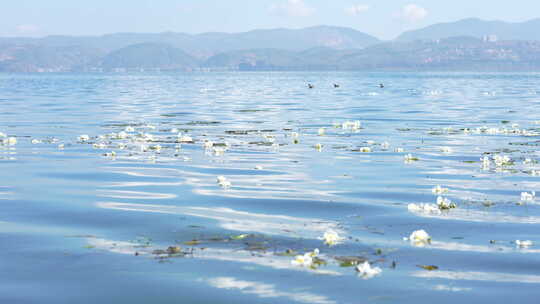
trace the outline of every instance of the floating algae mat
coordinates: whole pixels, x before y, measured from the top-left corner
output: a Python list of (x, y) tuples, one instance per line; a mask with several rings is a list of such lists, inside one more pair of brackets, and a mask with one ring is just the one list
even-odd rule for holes
[[(439, 302), (536, 303), (540, 293), (540, 200), (535, 197), (540, 184), (540, 98), (536, 91), (540, 84), (540, 74), (390, 73), (271, 73), (145, 74), (76, 74), (0, 75), (0, 238), (3, 244), (1, 254), (0, 303), (424, 303)], [(317, 89), (305, 89), (308, 79)]]

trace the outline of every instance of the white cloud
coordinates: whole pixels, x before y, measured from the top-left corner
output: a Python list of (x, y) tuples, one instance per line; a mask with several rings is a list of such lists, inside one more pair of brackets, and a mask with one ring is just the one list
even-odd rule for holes
[(288, 0), (284, 3), (276, 4), (271, 5), (270, 10), (273, 13), (290, 16), (297, 17), (304, 17), (312, 15), (315, 11), (315, 9), (306, 4), (303, 0)]
[(356, 5), (354, 5), (345, 9), (346, 14), (353, 16), (356, 16), (369, 10), (370, 7), (368, 5), (358, 4)]
[(31, 24), (21, 24), (23, 25), (18, 25), (16, 28), (17, 33), (22, 34), (34, 34), (38, 32), (40, 30), (38, 26)]
[(419, 21), (423, 19), (428, 15), (428, 11), (426, 9), (415, 4), (408, 4), (403, 7), (401, 11), (400, 17), (405, 20), (409, 22), (415, 22)]

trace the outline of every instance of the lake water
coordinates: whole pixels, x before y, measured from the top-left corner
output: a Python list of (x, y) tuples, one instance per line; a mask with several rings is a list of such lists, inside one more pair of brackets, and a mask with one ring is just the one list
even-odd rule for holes
[[(322, 303), (441, 303), (537, 303), (540, 295), (540, 201), (529, 195), (540, 186), (540, 96), (540, 74), (406, 73), (257, 73), (129, 74), (68, 74), (0, 75), (0, 131), (6, 134), (0, 153), (0, 303)], [(319, 248), (319, 256), (303, 266), (291, 263), (299, 256)], [(375, 276), (357, 271), (354, 264), (366, 262), (382, 271)], [(426, 230), (432, 242), (406, 240), (415, 230)], [(458, 207), (440, 211), (435, 204), (439, 195), (452, 201)], [(342, 239), (332, 246), (325, 244), (322, 236), (332, 230)], [(17, 143), (11, 146), (6, 138), (15, 136)], [(435, 194), (432, 189), (439, 184), (444, 189)], [(533, 242), (517, 244), (516, 240)]]

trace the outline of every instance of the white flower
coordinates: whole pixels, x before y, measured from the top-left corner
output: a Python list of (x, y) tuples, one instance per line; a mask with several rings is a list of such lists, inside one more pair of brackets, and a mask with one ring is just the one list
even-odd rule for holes
[(495, 163), (498, 167), (510, 165), (512, 164), (512, 162), (509, 156), (505, 155), (503, 156), (499, 155), (495, 155), (493, 158), (493, 159)]
[(4, 139), (4, 143), (10, 146), (13, 146), (17, 144), (17, 139), (14, 137), (8, 137), (5, 141)]
[(192, 137), (188, 136), (182, 136), (177, 140), (180, 142), (188, 143), (193, 142), (193, 141)]
[(174, 128), (169, 131), (172, 133), (177, 133), (180, 131), (176, 128)]
[(341, 124), (341, 128), (344, 129), (357, 130), (361, 128), (361, 122), (359, 121), (346, 121)]
[(433, 188), (432, 189), (432, 193), (435, 194), (443, 194), (448, 192), (449, 191), (448, 188), (444, 188), (439, 185), (438, 185)]
[(338, 235), (338, 233), (333, 230), (329, 230), (325, 232), (322, 238), (323, 239), (325, 244), (329, 246), (332, 246), (340, 243), (343, 239), (343, 238)]
[(409, 237), (410, 242), (415, 246), (422, 247), (426, 245), (431, 243), (431, 238), (429, 234), (424, 230), (417, 230), (412, 233)]
[(78, 141), (83, 142), (85, 142), (89, 140), (90, 139), (89, 135), (81, 135), (78, 137)]
[(482, 168), (485, 170), (489, 169), (491, 163), (489, 158), (487, 156), (483, 156), (485, 157), (481, 158), (482, 164)]
[(150, 149), (153, 150), (157, 151), (157, 152), (161, 151), (162, 147), (161, 145), (153, 145), (155, 146), (150, 146)]
[(212, 148), (214, 155), (219, 156), (225, 155), (224, 154), (226, 150), (225, 148), (221, 147), (214, 147)]
[(386, 141), (381, 144), (381, 148), (387, 150), (389, 148), (390, 144)]
[(526, 158), (523, 162), (524, 165), (528, 165), (533, 163), (533, 160), (530, 158)]
[(452, 203), (449, 199), (438, 196), (437, 199), (437, 205), (439, 209), (444, 210), (452, 209), (457, 207), (455, 203)]
[(530, 192), (532, 193), (524, 192), (522, 192), (521, 195), (521, 201), (524, 202), (531, 202), (535, 200), (535, 191)]
[(325, 128), (319, 128), (318, 131), (318, 135), (320, 136), (324, 136), (325, 134)]
[(263, 167), (259, 165), (258, 165), (254, 167), (256, 168), (254, 169), (259, 170), (263, 170)]
[(369, 279), (374, 277), (378, 275), (382, 272), (381, 268), (377, 267), (371, 267), (371, 266), (368, 261), (366, 261), (362, 264), (360, 264), (356, 266), (356, 270), (357, 270), (359, 276), (360, 276), (364, 279)]
[(299, 137), (299, 133), (295, 132), (293, 132), (292, 131), (291, 136), (293, 139), (297, 139)]
[(404, 157), (404, 161), (407, 163), (409, 163), (414, 161), (418, 161), (418, 158), (412, 156), (412, 154), (406, 154)]
[(448, 147), (441, 147), (441, 152), (446, 153), (450, 153), (452, 152), (452, 148)]
[(38, 144), (42, 143), (42, 141), (38, 139), (32, 139), (31, 143), (34, 144)]
[(376, 142), (372, 140), (368, 140), (365, 142), (369, 145), (374, 145)]
[(395, 152), (399, 153), (403, 153), (404, 151), (404, 149), (399, 147), (395, 149)]
[(208, 141), (204, 142), (204, 148), (207, 149), (207, 150), (212, 148), (214, 144), (212, 141)]
[(516, 240), (515, 243), (518, 247), (529, 247), (533, 245), (533, 242), (529, 240)]
[(128, 126), (125, 128), (125, 132), (134, 132), (135, 130), (132, 126)]
[(59, 144), (58, 147), (58, 149), (64, 149), (65, 145), (63, 144)]
[(314, 259), (314, 258), (318, 256), (320, 250), (316, 249), (314, 251), (305, 253), (306, 254), (295, 256), (295, 259), (291, 261), (291, 264), (298, 266), (306, 267), (310, 267), (313, 265)]
[(4, 133), (2, 132), (1, 132), (0, 133), (0, 138), (4, 138), (8, 136)]
[(230, 188), (232, 184), (230, 183), (232, 182), (228, 181), (226, 177), (222, 176), (218, 176), (217, 179), (217, 183), (223, 188)]
[(360, 147), (360, 152), (367, 153), (373, 152), (372, 151), (370, 147), (369, 147)]
[(319, 143), (318, 143), (313, 147), (319, 151), (321, 151), (323, 147), (323, 145)]

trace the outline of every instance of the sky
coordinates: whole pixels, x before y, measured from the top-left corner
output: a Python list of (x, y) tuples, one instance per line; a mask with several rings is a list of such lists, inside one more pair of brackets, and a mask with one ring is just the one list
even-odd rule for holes
[(520, 22), (540, 17), (540, 0), (344, 0), (91, 0), (1, 0), (0, 13), (0, 36), (5, 37), (19, 36), (24, 37), (39, 37), (49, 35), (100, 35), (109, 33), (126, 32), (151, 33), (172, 31), (190, 33), (215, 32), (240, 32), (265, 28), (300, 28), (318, 25), (328, 25), (350, 27), (382, 39), (392, 39), (405, 31), (424, 27), (435, 23), (456, 21), (461, 19), (473, 17), (489, 20), (500, 20), (512, 22)]

